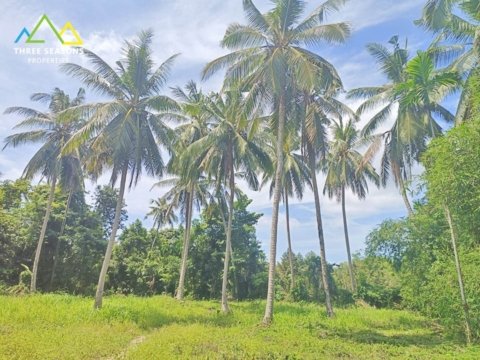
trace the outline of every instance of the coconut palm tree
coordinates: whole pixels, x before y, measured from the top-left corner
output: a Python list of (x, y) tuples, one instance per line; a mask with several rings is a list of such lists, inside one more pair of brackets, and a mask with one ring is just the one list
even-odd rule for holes
[(334, 316), (331, 298), (330, 287), (328, 279), (328, 265), (326, 257), (326, 253), (319, 191), (317, 177), (317, 171), (319, 166), (324, 160), (328, 151), (327, 128), (332, 117), (339, 118), (344, 115), (351, 115), (349, 109), (340, 102), (333, 98), (342, 87), (340, 79), (329, 84), (320, 84), (309, 91), (298, 92), (297, 107), (295, 111), (298, 117), (302, 119), (301, 130), (301, 144), (302, 154), (305, 158), (308, 168), (313, 190), (320, 252), (320, 261), (321, 277), (323, 288), (325, 295), (325, 303), (327, 315), (330, 317)]
[[(290, 225), (290, 219), (289, 198), (295, 196), (302, 200), (306, 185), (311, 188), (310, 174), (308, 166), (305, 162), (303, 156), (297, 152), (300, 148), (300, 141), (296, 129), (292, 131), (287, 131), (284, 147), (284, 151), (283, 191), (282, 196), (285, 208), (285, 215), (287, 235), (288, 253), (291, 281), (290, 286), (290, 292), (295, 288), (295, 278), (294, 255), (292, 248)], [(274, 176), (274, 171), (264, 172), (262, 187), (265, 183), (270, 182), (270, 196), (272, 196), (275, 187)], [(274, 146), (269, 147), (273, 160), (275, 156)]]
[(356, 283), (351, 255), (346, 212), (345, 197), (346, 189), (349, 189), (361, 199), (365, 198), (368, 191), (368, 181), (372, 181), (375, 185), (379, 186), (380, 182), (379, 177), (370, 161), (364, 161), (363, 155), (359, 151), (365, 144), (365, 140), (362, 139), (352, 120), (349, 120), (345, 125), (341, 119), (339, 122), (332, 120), (332, 139), (329, 146), (329, 151), (325, 163), (326, 179), (323, 193), (328, 195), (331, 198), (336, 197), (338, 201), (342, 203), (342, 210), (345, 240), (352, 291), (356, 293)]
[(144, 169), (150, 176), (162, 176), (165, 166), (159, 146), (169, 147), (173, 133), (163, 121), (160, 112), (177, 110), (176, 102), (169, 97), (158, 94), (166, 81), (175, 56), (171, 57), (157, 68), (154, 67), (151, 48), (153, 34), (151, 31), (141, 32), (133, 42), (126, 41), (122, 50), (123, 56), (116, 64), (115, 69), (93, 52), (85, 49), (83, 52), (89, 61), (93, 69), (89, 69), (80, 65), (68, 63), (61, 66), (63, 71), (80, 80), (87, 86), (110, 99), (105, 102), (86, 105), (77, 110), (83, 110), (91, 115), (85, 126), (76, 133), (66, 146), (65, 152), (71, 151), (89, 140), (97, 175), (111, 169), (111, 182), (113, 186), (120, 176), (120, 186), (114, 221), (99, 278), (95, 299), (95, 308), (101, 308), (105, 281), (119, 224), (128, 174), (130, 174), (129, 189), (136, 184)]
[(169, 172), (176, 176), (170, 179), (160, 181), (156, 186), (171, 188), (163, 197), (167, 203), (176, 208), (180, 208), (184, 218), (185, 227), (179, 281), (176, 293), (177, 300), (183, 300), (188, 256), (190, 245), (190, 235), (194, 206), (199, 209), (208, 196), (208, 184), (204, 178), (202, 172), (185, 153), (188, 146), (205, 136), (207, 129), (206, 122), (210, 115), (205, 110), (206, 97), (193, 81), (189, 81), (183, 90), (180, 86), (173, 89), (174, 94), (180, 105), (179, 111), (171, 113), (167, 116), (181, 124), (175, 128), (175, 141), (173, 145), (174, 150), (167, 167)]
[(211, 62), (205, 68), (202, 74), (206, 77), (221, 69), (226, 67), (226, 85), (241, 82), (247, 86), (252, 97), (260, 93), (271, 100), (276, 118), (276, 151), (277, 165), (275, 177), (276, 186), (273, 196), (272, 223), (270, 244), (268, 289), (264, 323), (269, 324), (273, 318), (274, 286), (279, 203), (281, 198), (283, 171), (283, 147), (287, 109), (287, 88), (294, 83), (300, 88), (310, 88), (321, 79), (325, 81), (338, 76), (333, 66), (322, 57), (306, 48), (308, 46), (317, 46), (325, 42), (342, 42), (348, 37), (350, 30), (346, 23), (324, 24), (326, 13), (338, 10), (345, 0), (327, 0), (304, 19), (300, 19), (305, 10), (305, 3), (300, 0), (273, 0), (274, 7), (263, 15), (251, 0), (243, 0), (244, 11), (248, 20), (248, 25), (233, 23), (227, 29), (221, 45), (232, 52)]
[(151, 216), (153, 219), (153, 227), (159, 230), (162, 226), (167, 225), (173, 226), (174, 224), (178, 222), (178, 218), (174, 211), (172, 204), (167, 203), (166, 198), (159, 198), (155, 200), (152, 199), (151, 202), (150, 210), (147, 214), (146, 218)]
[[(9, 136), (5, 140), (4, 150), (8, 146), (16, 147), (20, 145), (42, 143), (40, 149), (35, 153), (26, 166), (23, 174), (24, 178), (30, 179), (39, 174), (46, 179), (50, 185), (50, 189), (45, 213), (34, 258), (30, 288), (32, 292), (36, 291), (38, 268), (41, 252), (49, 220), (57, 182), (61, 183), (63, 189), (73, 189), (75, 182), (83, 182), (83, 177), (79, 163), (79, 151), (66, 155), (61, 153), (63, 147), (82, 123), (82, 119), (76, 114), (66, 111), (79, 105), (85, 100), (85, 93), (84, 89), (79, 89), (76, 97), (72, 99), (62, 90), (55, 88), (52, 93), (36, 93), (31, 96), (32, 101), (48, 103), (48, 113), (25, 107), (10, 107), (5, 110), (5, 114), (16, 114), (26, 118), (14, 127), (32, 129)], [(70, 205), (68, 199), (66, 209)]]
[[(438, 35), (429, 50), (440, 62), (451, 62), (449, 69), (460, 73), (466, 77), (468, 83), (474, 75), (474, 71), (478, 66), (480, 62), (480, 4), (478, 0), (428, 0), (423, 8), (422, 17), (415, 23)], [(456, 125), (468, 118), (471, 110), (471, 91), (468, 87), (464, 87), (461, 95), (455, 118)]]
[(270, 165), (270, 160), (267, 153), (262, 149), (262, 139), (257, 131), (261, 128), (258, 123), (262, 120), (255, 116), (255, 107), (245, 104), (245, 97), (239, 89), (231, 88), (220, 94), (211, 94), (207, 103), (206, 110), (211, 116), (206, 125), (208, 130), (204, 137), (191, 144), (186, 151), (187, 156), (193, 161), (194, 167), (203, 170), (207, 176), (225, 184), (228, 188), (228, 208), (224, 265), (222, 285), (222, 293), (221, 308), (224, 313), (229, 313), (227, 290), (229, 266), (232, 238), (232, 231), (235, 191), (236, 187), (235, 176), (242, 176), (255, 191), (260, 186), (256, 174), (259, 169), (268, 169)]
[[(381, 177), (384, 186), (391, 172), (400, 191), (409, 215), (413, 212), (407, 193), (406, 181), (410, 178), (410, 169), (425, 149), (427, 140), (441, 134), (442, 129), (434, 116), (447, 122), (453, 122), (454, 116), (440, 104), (445, 97), (459, 88), (460, 80), (458, 73), (441, 70), (435, 70), (433, 56), (427, 52), (419, 52), (416, 57), (409, 61), (407, 48), (400, 48), (398, 37), (394, 37), (389, 41), (393, 46), (393, 52), (379, 44), (370, 44), (366, 47), (376, 59), (389, 82), (381, 86), (360, 88), (351, 90), (348, 96), (354, 99), (366, 99), (357, 110), (358, 115), (373, 110), (377, 111), (369, 120), (362, 131), (362, 136), (371, 137), (372, 145), (365, 155), (370, 158), (375, 155), (383, 143), (384, 151), (382, 156)], [(394, 116), (394, 122), (390, 129), (379, 134), (372, 135), (390, 116)]]

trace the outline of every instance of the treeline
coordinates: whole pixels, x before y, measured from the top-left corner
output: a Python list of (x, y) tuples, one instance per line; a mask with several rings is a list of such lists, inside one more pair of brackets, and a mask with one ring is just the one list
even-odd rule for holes
[[(87, 202), (88, 194), (74, 193), (67, 212), (65, 194), (58, 188), (54, 201), (39, 268), (38, 287), (41, 291), (65, 292), (73, 294), (90, 296), (94, 294), (102, 259), (113, 224), (118, 191), (109, 186), (97, 187), (91, 199)], [(123, 205), (120, 226), (123, 230), (114, 249), (111, 267), (106, 283), (106, 293), (145, 296), (164, 294), (174, 296), (178, 286), (184, 228), (180, 226), (147, 229), (139, 219), (125, 227), (128, 218), (126, 204)], [(36, 245), (35, 236), (40, 230), (45, 207), (48, 200), (48, 187), (44, 185), (33, 185), (25, 180), (7, 181), (0, 181), (0, 291), (5, 294), (28, 294), (31, 277), (32, 261)], [(218, 206), (212, 205), (203, 210), (198, 219), (193, 220), (188, 269), (185, 285), (186, 296), (196, 299), (220, 299), (221, 292), (225, 237), (225, 228)], [(236, 300), (263, 299), (266, 294), (266, 285), (268, 278), (266, 258), (256, 238), (255, 227), (261, 215), (247, 210), (251, 201), (241, 194), (234, 206), (232, 256), (230, 275), (231, 298)], [(293, 260), (296, 281), (293, 288), (291, 282), (291, 271), (288, 251), (281, 258), (278, 264), (278, 276), (276, 280), (276, 296), (278, 300), (324, 302), (324, 294), (321, 285), (320, 257), (311, 251), (305, 255), (295, 254)], [(391, 305), (394, 301), (367, 293), (370, 288), (378, 287), (378, 293), (390, 290), (381, 279), (389, 274), (383, 270), (372, 276), (368, 274), (356, 263), (359, 286), (358, 298), (374, 306), (385, 307)], [(340, 306), (353, 304), (357, 298), (351, 291), (345, 264), (329, 266), (328, 276), (334, 301)], [(383, 268), (389, 263), (384, 260)]]
[[(57, 190), (40, 262), (37, 287), (42, 291), (56, 291), (85, 295), (93, 295), (101, 264), (113, 223), (118, 192), (110, 187), (97, 187), (93, 197), (93, 204), (89, 206), (82, 192), (74, 193), (67, 212), (65, 195)], [(120, 227), (124, 229), (113, 252), (111, 271), (107, 281), (108, 293), (133, 294), (137, 295), (174, 294), (178, 285), (178, 281), (184, 229), (180, 227), (147, 230), (139, 219), (126, 228), (127, 213), (124, 205)], [(26, 180), (0, 182), (0, 286), (5, 293), (24, 293), (29, 291), (32, 263), (36, 245), (35, 236), (40, 230), (48, 196), (48, 187), (44, 185), (33, 186)], [(192, 244), (189, 260), (189, 270), (186, 285), (187, 296), (200, 299), (218, 299), (220, 294), (225, 232), (217, 207), (210, 205), (192, 225)], [(266, 261), (255, 235), (255, 225), (261, 215), (246, 210), (251, 201), (242, 195), (235, 204), (233, 228), (235, 236), (232, 246), (235, 250), (231, 270), (235, 283), (232, 289), (232, 296), (238, 300), (263, 297), (266, 280)]]

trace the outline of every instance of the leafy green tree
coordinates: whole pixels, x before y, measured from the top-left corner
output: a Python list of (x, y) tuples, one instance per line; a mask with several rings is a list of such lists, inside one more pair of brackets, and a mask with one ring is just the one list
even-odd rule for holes
[(360, 136), (359, 132), (355, 127), (354, 123), (350, 120), (345, 124), (341, 121), (338, 122), (332, 121), (332, 140), (329, 147), (329, 151), (325, 163), (326, 179), (323, 194), (327, 193), (330, 198), (335, 196), (342, 205), (342, 209), (344, 232), (351, 286), (352, 291), (356, 293), (356, 285), (354, 269), (351, 255), (346, 212), (345, 197), (346, 189), (350, 189), (353, 193), (361, 199), (366, 197), (368, 190), (368, 180), (379, 186), (380, 182), (379, 177), (370, 161), (366, 161), (359, 150), (364, 144), (364, 140)]
[[(119, 191), (111, 186), (97, 186), (94, 193), (94, 210), (98, 215), (101, 221), (104, 233), (103, 237), (108, 239), (108, 238), (112, 232), (115, 218), (116, 207)], [(123, 201), (118, 228), (122, 229), (124, 228), (124, 224), (128, 219), (125, 200)]]
[(346, 23), (324, 24), (326, 14), (339, 9), (345, 0), (327, 0), (302, 21), (301, 17), (305, 8), (305, 3), (300, 0), (275, 0), (273, 8), (263, 15), (251, 0), (243, 0), (243, 6), (249, 25), (234, 23), (229, 26), (222, 41), (221, 45), (232, 52), (209, 63), (203, 73), (205, 78), (222, 68), (226, 68), (226, 84), (242, 82), (253, 96), (259, 93), (268, 94), (273, 101), (273, 108), (276, 120), (276, 153), (277, 163), (273, 201), (268, 292), (264, 323), (270, 323), (273, 318), (274, 286), (279, 203), (281, 198), (284, 163), (283, 150), (287, 109), (287, 88), (293, 84), (297, 84), (299, 88), (311, 89), (319, 80), (327, 82), (337, 75), (333, 66), (322, 57), (307, 49), (306, 46), (317, 45), (327, 42), (342, 42), (348, 37), (350, 30)]
[[(474, 224), (472, 228), (471, 221), (479, 222), (478, 207), (480, 196), (478, 189), (478, 182), (480, 178), (478, 171), (478, 160), (480, 156), (480, 148), (478, 139), (480, 138), (480, 128), (478, 119), (451, 130), (445, 137), (432, 142), (424, 158), (426, 172), (425, 176), (428, 184), (428, 198), (431, 203), (444, 210), (445, 217), (449, 227), (453, 253), (456, 267), (458, 282), (465, 320), (465, 334), (468, 342), (472, 341), (472, 334), (469, 309), (459, 254), (459, 241), (457, 227), (463, 225), (461, 235), (468, 236), (478, 243), (478, 232)], [(463, 195), (468, 193), (468, 198)]]
[(158, 231), (154, 229), (148, 231), (138, 219), (123, 231), (119, 239), (119, 245), (115, 248), (112, 259), (113, 267), (112, 275), (109, 282), (114, 290), (125, 294), (148, 295), (164, 293), (174, 294), (175, 285), (178, 280), (178, 271), (181, 241), (181, 230), (173, 229)]
[(14, 129), (28, 128), (33, 130), (18, 133), (8, 136), (5, 140), (5, 148), (10, 146), (14, 147), (30, 143), (42, 143), (41, 147), (32, 157), (24, 169), (23, 177), (30, 180), (37, 175), (44, 177), (50, 185), (50, 191), (43, 222), (39, 237), (33, 265), (30, 288), (32, 292), (36, 292), (38, 269), (40, 257), (52, 207), (57, 181), (60, 180), (63, 187), (69, 189), (76, 183), (83, 182), (81, 171), (79, 150), (70, 154), (63, 154), (62, 149), (71, 138), (73, 134), (82, 124), (83, 120), (77, 114), (66, 111), (71, 108), (79, 106), (85, 100), (85, 93), (84, 89), (79, 89), (76, 97), (72, 99), (64, 92), (56, 87), (52, 93), (36, 93), (31, 96), (32, 101), (48, 103), (48, 113), (25, 107), (10, 107), (5, 110), (5, 114), (16, 114), (25, 118)]
[(94, 159), (104, 153), (104, 161), (97, 164), (97, 174), (111, 168), (111, 180), (112, 186), (120, 176), (120, 185), (113, 225), (99, 278), (94, 308), (101, 308), (105, 281), (121, 216), (121, 212), (128, 173), (131, 175), (129, 187), (136, 185), (144, 169), (150, 176), (162, 176), (165, 166), (159, 146), (170, 147), (172, 132), (162, 120), (160, 113), (177, 109), (176, 101), (158, 93), (165, 84), (174, 60), (176, 56), (172, 56), (155, 69), (151, 47), (153, 34), (150, 30), (140, 33), (134, 41), (125, 43), (123, 50), (123, 58), (116, 62), (117, 68), (113, 68), (97, 55), (85, 48), (83, 52), (94, 68), (91, 70), (80, 65), (70, 63), (61, 65), (63, 71), (80, 80), (87, 86), (110, 99), (108, 102), (85, 105), (81, 110), (91, 115), (86, 124), (73, 137), (66, 146), (65, 153), (73, 150), (89, 140)]
[[(189, 278), (189, 286), (193, 295), (197, 298), (217, 298), (222, 296), (222, 270), (224, 266), (223, 258), (226, 240), (226, 228), (224, 224), (224, 215), (217, 204), (210, 204), (202, 213), (199, 220), (196, 220), (193, 226), (191, 256), (190, 260), (192, 269)], [(246, 196), (238, 194), (234, 206), (234, 211), (232, 227), (232, 246), (235, 256), (235, 267), (229, 267), (230, 277), (233, 281), (232, 287), (234, 296), (239, 300), (259, 297), (265, 295), (266, 276), (265, 257), (255, 236), (255, 227), (261, 215), (248, 211), (247, 208), (251, 202)]]

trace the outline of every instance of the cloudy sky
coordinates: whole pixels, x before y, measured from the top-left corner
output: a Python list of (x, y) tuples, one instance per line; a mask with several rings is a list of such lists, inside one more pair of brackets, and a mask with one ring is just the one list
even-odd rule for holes
[[(205, 63), (225, 53), (218, 45), (229, 22), (244, 22), (241, 0), (177, 0), (173, 1), (119, 0), (114, 2), (103, 0), (64, 1), (2, 0), (2, 12), (0, 16), (0, 56), (2, 68), (0, 75), (0, 111), (9, 106), (39, 106), (28, 101), (32, 92), (48, 92), (57, 86), (73, 94), (82, 85), (61, 73), (56, 64), (32, 64), (30, 55), (15, 54), (15, 49), (26, 45), (13, 43), (24, 26), (31, 30), (42, 14), (46, 14), (59, 29), (69, 20), (83, 39), (85, 47), (94, 51), (110, 62), (117, 60), (123, 40), (130, 38), (143, 29), (152, 28), (155, 34), (154, 48), (155, 60), (159, 62), (176, 53), (180, 53), (168, 86), (184, 85), (190, 79), (200, 82), (199, 74)], [(383, 80), (371, 58), (365, 50), (365, 45), (370, 42), (386, 43), (394, 35), (399, 35), (404, 42), (407, 37), (411, 52), (427, 47), (430, 36), (412, 24), (420, 15), (424, 0), (351, 0), (340, 13), (331, 16), (330, 21), (349, 21), (353, 28), (352, 38), (343, 46), (326, 45), (312, 50), (320, 53), (336, 66), (347, 89), (362, 86), (381, 84)], [(406, 212), (398, 191), (391, 185), (379, 190), (372, 187), (367, 200), (359, 201), (350, 193), (347, 199), (347, 209), (353, 251), (360, 251), (364, 246), (365, 235), (384, 219), (405, 216)], [(291, 223), (294, 251), (304, 253), (312, 250), (318, 253), (313, 196), (308, 192), (302, 202), (291, 199)], [(328, 260), (336, 263), (345, 259), (345, 254), (340, 206), (333, 200), (322, 198), (322, 204)], [(126, 195), (130, 221), (143, 219), (151, 198), (161, 195), (159, 190), (149, 191), (155, 179), (143, 178), (136, 188)], [(0, 151), (0, 170), (3, 179), (14, 179), (20, 176), (27, 161), (34, 151), (34, 146)], [(248, 195), (254, 200), (251, 209), (264, 214), (259, 223), (257, 234), (264, 250), (268, 250), (271, 204), (267, 191), (256, 193), (248, 191)], [(0, 142), (12, 132), (12, 127), (20, 120), (12, 116), (0, 115)], [(51, 33), (42, 27), (38, 33), (38, 38), (45, 38), (46, 44), (31, 47), (57, 47), (58, 43)], [(282, 208), (278, 245), (280, 254), (286, 250), (284, 211)], [(207, 90), (219, 90), (221, 77), (215, 77), (200, 85)], [(270, 7), (270, 1), (258, 0), (257, 4), (263, 12)], [(308, 11), (319, 5), (322, 1), (312, 0), (306, 2)], [(81, 57), (72, 55), (69, 60), (79, 63), (85, 62)], [(98, 100), (95, 94), (87, 93), (87, 101)]]

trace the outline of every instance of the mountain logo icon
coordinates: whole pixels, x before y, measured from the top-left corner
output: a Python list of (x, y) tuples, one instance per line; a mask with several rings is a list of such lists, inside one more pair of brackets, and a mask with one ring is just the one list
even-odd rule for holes
[[(30, 44), (41, 44), (45, 43), (45, 39), (40, 39), (36, 37), (36, 34), (42, 26), (46, 26), (53, 32), (55, 36), (62, 45), (77, 46), (83, 45), (83, 41), (77, 31), (74, 27), (71, 22), (67, 22), (62, 29), (58, 30), (56, 28), (52, 22), (45, 13), (40, 18), (33, 28), (33, 29), (30, 33), (26, 27), (21, 30), (19, 34), (16, 38), (14, 42), (19, 43), (22, 39), (26, 37), (25, 43)], [(68, 42), (65, 38), (65, 35), (70, 35), (68, 38)], [(70, 40), (72, 37), (74, 40)]]

